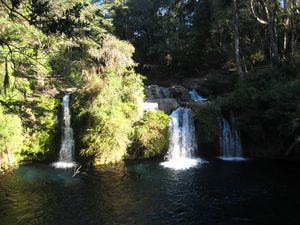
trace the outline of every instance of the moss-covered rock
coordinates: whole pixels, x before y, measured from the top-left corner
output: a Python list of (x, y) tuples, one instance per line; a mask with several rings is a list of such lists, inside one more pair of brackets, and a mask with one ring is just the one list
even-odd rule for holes
[(199, 147), (199, 152), (201, 155), (212, 156), (218, 154), (218, 139), (219, 133), (218, 120), (220, 116), (220, 109), (218, 105), (213, 103), (207, 104), (195, 104), (189, 105), (193, 112), (193, 116), (195, 121), (196, 135), (197, 140)]

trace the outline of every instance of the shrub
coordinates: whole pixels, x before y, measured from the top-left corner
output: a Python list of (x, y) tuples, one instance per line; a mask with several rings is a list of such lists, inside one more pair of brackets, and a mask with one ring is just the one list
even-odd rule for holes
[(219, 134), (218, 121), (219, 116), (220, 118), (220, 111), (219, 107), (215, 104), (210, 103), (212, 104), (199, 105), (195, 107), (193, 107), (193, 113), (195, 121), (196, 131), (196, 135), (199, 142), (209, 144), (215, 143)]
[(122, 76), (112, 72), (101, 76), (95, 76), (92, 80), (91, 78), (92, 84), (87, 81), (86, 87), (81, 92), (82, 97), (79, 105), (84, 106), (80, 113), (80, 117), (84, 118), (88, 117), (91, 122), (86, 125), (86, 129), (82, 133), (84, 147), (81, 151), (81, 154), (87, 156), (94, 156), (94, 164), (102, 164), (117, 163), (122, 161), (126, 155), (127, 149), (131, 142), (131, 137), (134, 130), (133, 125), (139, 117), (140, 111), (140, 103), (143, 98), (143, 88), (142, 77), (132, 71), (128, 71)]
[(136, 127), (135, 136), (135, 146), (136, 150), (141, 151), (135, 154), (143, 158), (148, 158), (157, 156), (161, 155), (167, 151), (168, 147), (168, 125), (171, 118), (163, 112), (159, 111), (155, 112), (150, 111), (145, 113), (145, 114)]
[(22, 125), (21, 120), (17, 115), (5, 113), (1, 107), (0, 105), (0, 170), (3, 169), (7, 169), (10, 167), (15, 166), (18, 161), (19, 160), (18, 155), (19, 150), (23, 140), (22, 137)]
[(29, 118), (28, 116), (24, 118), (24, 122), (27, 129), (24, 135), (24, 143), (22, 147), (21, 156), (25, 159), (43, 159), (49, 154), (54, 153), (53, 140), (54, 142), (54, 120), (56, 109), (60, 101), (57, 99), (46, 96), (40, 95), (32, 102), (30, 106), (32, 110), (27, 110), (27, 113), (29, 113)]
[[(240, 83), (233, 92), (224, 97), (219, 99), (223, 111), (227, 111), (232, 110), (238, 117), (238, 125), (244, 138), (243, 142), (252, 147), (260, 147), (266, 151), (272, 149), (270, 154), (278, 155), (285, 152), (299, 136), (299, 122), (299, 101), (300, 91), (299, 72), (284, 67), (279, 70), (275, 70), (267, 72), (252, 74), (249, 75), (244, 82)], [(260, 146), (256, 146), (258, 142)]]

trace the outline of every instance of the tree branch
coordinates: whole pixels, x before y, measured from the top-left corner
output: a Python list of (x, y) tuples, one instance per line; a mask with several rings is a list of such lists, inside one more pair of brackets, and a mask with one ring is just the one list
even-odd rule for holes
[(77, 168), (75, 165), (73, 175), (72, 177), (75, 177), (76, 175), (76, 174), (80, 173), (80, 170), (82, 166), (81, 165)]
[(259, 22), (262, 24), (267, 25), (268, 23), (268, 22), (258, 17), (255, 11), (253, 1), (254, 0), (250, 0), (251, 11), (253, 15), (257, 20)]
[[(38, 64), (44, 67), (45, 69), (46, 67), (46, 66), (37, 60), (41, 59), (43, 58), (34, 58), (31, 56), (23, 52), (22, 49), (14, 45), (12, 45), (7, 42), (3, 40), (1, 40), (1, 44), (2, 43), (8, 48), (11, 55), (12, 62), (15, 68), (15, 63), (12, 57), (12, 53), (15, 52), (19, 53), (24, 56), (32, 60)], [(12, 48), (10, 47), (12, 47), (18, 50), (18, 51), (10, 49)]]
[(13, 8), (12, 8), (7, 4), (6, 3), (4, 0), (0, 0), (0, 1), (4, 6), (5, 7), (13, 13), (17, 14), (18, 15), (24, 19), (28, 22), (30, 23), (30, 20), (22, 14)]

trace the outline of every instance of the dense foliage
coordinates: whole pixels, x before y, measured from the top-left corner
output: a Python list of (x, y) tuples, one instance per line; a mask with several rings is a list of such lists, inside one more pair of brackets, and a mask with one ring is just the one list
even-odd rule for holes
[[(198, 0), (178, 1), (145, 0), (141, 1), (129, 0), (116, 7), (114, 19), (115, 32), (120, 38), (131, 41), (136, 48), (135, 58), (139, 65), (138, 69), (154, 81), (166, 80), (170, 83), (178, 82), (189, 76), (196, 77), (201, 81), (198, 87), (200, 92), (213, 99), (221, 95), (220, 108), (225, 117), (232, 111), (239, 119), (238, 125), (242, 131), (244, 141), (249, 149), (259, 149), (254, 155), (275, 156), (281, 156), (296, 152), (299, 145), (299, 94), (299, 76), (295, 70), (299, 64), (299, 57), (300, 53), (298, 37), (300, 29), (300, 0), (268, 0), (264, 1), (256, 0)], [(211, 106), (197, 109), (194, 114), (200, 130), (197, 130), (205, 143), (216, 139), (217, 135), (215, 110), (211, 111)]]
[(260, 151), (253, 153), (262, 156), (271, 156), (276, 157), (293, 153), (295, 145), (299, 143), (300, 131), (299, 117), (300, 113), (299, 103), (300, 99), (300, 74), (296, 68), (293, 69), (283, 68), (278, 71), (274, 70), (269, 72), (256, 73), (246, 78), (244, 82), (237, 85), (235, 91), (219, 99), (222, 107), (224, 111), (234, 111), (237, 115), (239, 119), (239, 124), (244, 138), (244, 142), (250, 147), (260, 147)]
[(2, 169), (7, 169), (12, 166), (13, 166), (18, 162), (18, 158), (16, 158), (17, 154), (19, 153), (22, 141), (22, 128), (21, 119), (17, 116), (13, 114), (3, 113), (4, 109), (0, 106), (0, 173)]
[(85, 147), (81, 152), (82, 155), (92, 155), (95, 164), (101, 164), (116, 163), (124, 159), (127, 153), (127, 148), (131, 142), (131, 137), (134, 131), (133, 124), (137, 121), (141, 114), (140, 104), (143, 99), (143, 92), (142, 77), (132, 71), (126, 71), (121, 76), (113, 72), (102, 74), (101, 76), (95, 75), (87, 82), (85, 87), (80, 94), (76, 111), (80, 111), (78, 120), (87, 120), (88, 117), (89, 124), (86, 124), (85, 129), (81, 131), (83, 143)]
[[(135, 91), (141, 83), (139, 76), (134, 77), (130, 71), (124, 72), (128, 67), (135, 65), (131, 57), (134, 50), (133, 46), (125, 42), (120, 41), (108, 32), (112, 25), (110, 20), (105, 13), (110, 4), (98, 4), (88, 1), (71, 0), (67, 1), (30, 1), (26, 0), (16, 1), (0, 0), (0, 44), (1, 48), (0, 55), (0, 80), (1, 84), (0, 93), (0, 99), (1, 107), (5, 109), (1, 111), (2, 118), (20, 118), (21, 124), (21, 133), (16, 132), (18, 136), (18, 158), (23, 159), (43, 159), (53, 157), (55, 152), (59, 147), (57, 131), (59, 121), (57, 120), (60, 98), (59, 92), (63, 92), (69, 87), (88, 87), (88, 78), (93, 77), (101, 83), (107, 82), (104, 74), (112, 73), (116, 75), (109, 84), (114, 86), (113, 81), (122, 82), (122, 87), (117, 87), (116, 92), (125, 87), (123, 91), (127, 98), (122, 97), (122, 101), (130, 102), (128, 107), (118, 106), (124, 114), (128, 114), (130, 110), (138, 110), (134, 101), (138, 101), (130, 91)], [(15, 146), (8, 146), (6, 152), (12, 153), (16, 152)], [(92, 93), (88, 91), (85, 95), (92, 94), (91, 98), (96, 98), (99, 93)], [(1, 141), (5, 142), (11, 137), (1, 136)], [(109, 85), (106, 89), (107, 95), (111, 94)]]
[(198, 140), (199, 141), (206, 144), (209, 144), (217, 142), (217, 139), (219, 134), (218, 119), (219, 119), (221, 114), (220, 109), (215, 103), (211, 103), (213, 104), (202, 105), (198, 105), (192, 106), (195, 122), (197, 132), (196, 132)]
[(292, 62), (299, 59), (299, 43), (296, 38), (300, 28), (299, 13), (300, 2), (296, 0), (273, 1), (247, 0), (189, 0), (185, 1), (177, 0), (168, 1), (154, 0), (128, 0), (116, 8), (114, 20), (115, 32), (121, 39), (130, 40), (136, 48), (135, 60), (140, 64), (139, 70), (150, 72), (152, 79), (156, 74), (161, 79), (173, 79), (176, 75), (180, 77), (193, 75), (202, 76), (213, 70), (220, 70), (226, 73), (230, 71), (237, 71), (240, 66), (242, 72), (246, 72), (256, 67), (266, 66), (271, 64), (275, 66), (284, 62)]
[(170, 121), (170, 117), (161, 111), (150, 111), (145, 113), (143, 117), (136, 126), (134, 141), (134, 143), (131, 150), (131, 154), (136, 158), (148, 158), (157, 156), (161, 156), (165, 154), (168, 148), (169, 141), (168, 138), (168, 126)]

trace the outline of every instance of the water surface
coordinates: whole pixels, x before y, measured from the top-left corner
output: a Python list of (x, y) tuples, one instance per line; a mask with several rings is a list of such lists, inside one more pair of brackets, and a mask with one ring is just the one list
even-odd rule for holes
[(0, 177), (0, 224), (11, 225), (21, 225), (25, 224), (40, 225), (54, 225), (135, 224), (140, 225), (147, 224), (151, 225), (166, 224), (174, 225), (179, 224), (212, 225), (253, 225), (276, 224), (281, 225), (298, 224), (300, 205), (300, 186), (297, 182), (300, 174), (298, 164), (259, 161), (231, 162), (216, 160), (185, 170), (174, 170), (161, 166), (159, 161), (148, 161), (132, 163), (122, 166), (116, 166), (81, 169), (81, 173), (72, 178), (73, 169), (57, 169), (50, 166), (38, 164), (25, 164), (13, 173)]

